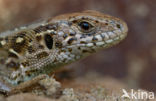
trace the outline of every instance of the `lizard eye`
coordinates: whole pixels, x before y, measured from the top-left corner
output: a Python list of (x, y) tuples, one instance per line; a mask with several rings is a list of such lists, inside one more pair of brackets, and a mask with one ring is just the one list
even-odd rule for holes
[(88, 22), (84, 21), (82, 21), (78, 23), (80, 30), (85, 31), (83, 32), (88, 32), (92, 30), (93, 29), (93, 25)]

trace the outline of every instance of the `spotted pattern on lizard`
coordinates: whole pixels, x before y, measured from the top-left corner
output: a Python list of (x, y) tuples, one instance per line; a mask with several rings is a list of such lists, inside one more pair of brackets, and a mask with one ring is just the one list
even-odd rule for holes
[[(10, 85), (17, 85), (23, 82), (30, 80), (35, 77), (41, 74), (47, 74), (60, 67), (63, 65), (68, 64), (75, 61), (80, 59), (100, 49), (104, 49), (115, 45), (125, 38), (128, 30), (127, 26), (125, 22), (117, 18), (107, 15), (101, 13), (96, 11), (82, 11), (84, 12), (61, 15), (51, 18), (23, 27), (17, 28), (13, 31), (9, 31), (1, 33), (0, 36), (0, 85), (4, 84), (4, 82)], [(7, 87), (0, 86), (0, 89), (8, 91)]]

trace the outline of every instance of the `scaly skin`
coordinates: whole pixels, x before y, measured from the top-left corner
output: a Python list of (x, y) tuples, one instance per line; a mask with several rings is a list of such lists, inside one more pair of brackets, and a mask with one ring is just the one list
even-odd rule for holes
[(5, 32), (0, 34), (0, 75), (1, 79), (0, 84), (0, 89), (6, 91), (10, 91), (9, 86), (14, 86), (18, 85), (23, 82), (30, 80), (33, 78), (42, 74), (47, 74), (51, 73), (55, 69), (61, 66), (75, 61), (92, 53), (100, 49), (104, 49), (115, 45), (125, 38), (128, 30), (127, 26), (125, 22), (117, 18), (107, 15), (94, 11), (84, 11), (84, 12), (61, 15), (53, 18), (48, 19), (23, 27), (21, 27), (12, 31)]

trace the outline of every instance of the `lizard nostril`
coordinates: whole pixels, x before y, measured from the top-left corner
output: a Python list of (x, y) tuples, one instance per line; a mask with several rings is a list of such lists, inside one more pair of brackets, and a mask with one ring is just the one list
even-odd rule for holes
[(121, 28), (121, 27), (118, 23), (116, 26), (117, 28)]
[(105, 23), (106, 27), (108, 24), (109, 23)]
[(118, 23), (116, 26), (117, 28), (121, 28), (121, 27)]

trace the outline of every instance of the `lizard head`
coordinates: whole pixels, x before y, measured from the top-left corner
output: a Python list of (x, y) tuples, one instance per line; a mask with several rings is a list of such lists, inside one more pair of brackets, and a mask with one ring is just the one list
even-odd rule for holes
[(90, 53), (98, 50), (101, 49), (110, 47), (118, 43), (126, 37), (128, 30), (127, 26), (125, 22), (117, 18), (95, 11), (83, 11), (85, 12), (78, 13), (68, 14), (55, 17), (52, 21), (58, 23), (59, 29), (57, 33), (61, 41), (60, 42), (62, 45), (62, 50), (68, 52), (70, 51), (70, 54), (78, 54), (78, 56), (79, 56), (84, 53)]

